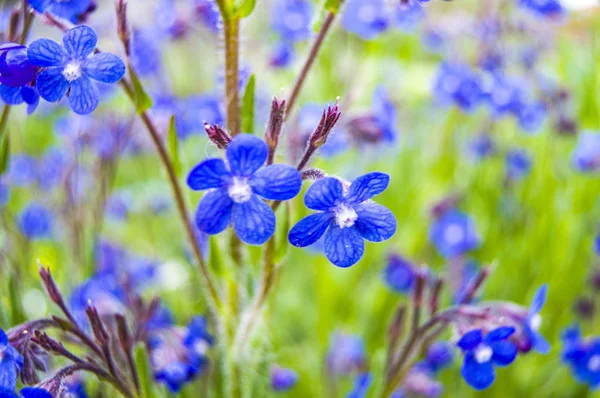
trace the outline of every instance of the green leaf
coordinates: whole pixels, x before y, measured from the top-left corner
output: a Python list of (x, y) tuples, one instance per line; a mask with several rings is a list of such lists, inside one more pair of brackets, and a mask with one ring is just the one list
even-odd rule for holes
[(152, 100), (145, 91), (142, 84), (139, 79), (135, 71), (130, 68), (131, 81), (133, 88), (134, 102), (137, 113), (140, 114), (151, 108), (152, 104)]
[(336, 14), (339, 10), (343, 2), (343, 0), (326, 0), (325, 5), (325, 9), (330, 12)]
[(153, 377), (150, 365), (148, 354), (144, 344), (138, 343), (134, 348), (134, 356), (135, 364), (138, 375), (140, 386), (140, 398), (157, 398), (162, 396), (156, 392), (153, 382)]
[(179, 147), (177, 131), (175, 117), (173, 114), (170, 119), (168, 135), (168, 148), (170, 156), (171, 161), (176, 175), (180, 177), (182, 168), (179, 153)]
[(9, 135), (10, 134), (6, 133), (0, 143), (0, 176), (4, 174), (8, 168), (9, 161), (10, 157), (10, 140)]
[(240, 0), (236, 8), (237, 8), (237, 13), (238, 17), (243, 19), (247, 17), (251, 14), (254, 9), (256, 4), (256, 0)]
[(254, 133), (254, 122), (255, 100), (255, 75), (252, 75), (247, 83), (242, 102), (242, 107), (241, 111), (242, 115), (242, 132), (252, 134)]

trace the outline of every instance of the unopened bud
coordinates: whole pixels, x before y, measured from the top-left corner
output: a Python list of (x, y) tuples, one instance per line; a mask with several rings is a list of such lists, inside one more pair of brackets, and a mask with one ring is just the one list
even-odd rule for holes
[(331, 132), (341, 117), (341, 112), (337, 100), (333, 107), (329, 106), (326, 110), (323, 111), (322, 117), (316, 129), (310, 138), (310, 146), (314, 148), (318, 148), (325, 144)]
[(225, 149), (233, 139), (231, 137), (224, 129), (217, 125), (211, 125), (205, 122), (204, 127), (209, 139), (220, 149)]
[(277, 147), (279, 141), (279, 137), (283, 126), (286, 104), (286, 100), (280, 100), (275, 97), (272, 102), (271, 111), (268, 125), (265, 136), (265, 139), (270, 149), (273, 150)]
[(96, 308), (89, 303), (86, 309), (86, 314), (90, 323), (91, 328), (95, 338), (100, 346), (106, 346), (109, 340), (109, 335), (100, 317)]

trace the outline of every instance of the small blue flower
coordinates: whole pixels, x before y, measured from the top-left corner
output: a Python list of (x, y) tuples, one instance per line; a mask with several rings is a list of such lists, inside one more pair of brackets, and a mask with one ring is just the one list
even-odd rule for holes
[(543, 284), (536, 292), (529, 308), (527, 316), (523, 324), (524, 331), (529, 341), (529, 347), (535, 351), (542, 354), (547, 354), (550, 350), (550, 345), (546, 339), (538, 331), (542, 319), (539, 313), (540, 313), (546, 301), (548, 288), (546, 284)]
[(431, 225), (429, 232), (429, 239), (436, 248), (440, 255), (449, 258), (459, 256), (478, 247), (480, 243), (480, 239), (477, 233), (474, 221), (471, 217), (464, 213), (454, 210), (450, 210), (445, 213)]
[(326, 358), (328, 369), (334, 375), (348, 375), (355, 372), (364, 370), (366, 359), (364, 340), (359, 336), (336, 332), (331, 338)]
[(562, 15), (565, 11), (559, 0), (520, 0), (520, 5), (527, 9), (529, 11), (539, 16), (546, 17), (554, 17)]
[(93, 0), (27, 0), (33, 9), (40, 13), (43, 13), (47, 11), (57, 16), (68, 20), (73, 23), (79, 22), (79, 20), (88, 10), (93, 4)]
[(467, 383), (477, 390), (483, 390), (492, 385), (495, 379), (495, 372), (494, 365), (499, 366), (506, 366), (512, 363), (515, 359), (517, 355), (517, 349), (515, 345), (507, 339), (516, 331), (511, 327), (500, 327), (491, 331), (484, 337), (481, 329), (472, 330), (461, 337), (457, 344), (465, 354), (464, 362), (461, 368), (461, 374)]
[(366, 398), (370, 387), (372, 382), (372, 375), (369, 373), (362, 373), (355, 377), (352, 390), (346, 395), (346, 398)]
[(200, 19), (204, 24), (207, 27), (212, 31), (216, 33), (220, 31), (221, 18), (219, 10), (215, 0), (194, 0), (193, 4), (195, 13)]
[(66, 175), (69, 162), (67, 155), (63, 149), (56, 147), (47, 150), (39, 161), (37, 181), (40, 187), (45, 190), (50, 190), (62, 183)]
[(476, 160), (481, 160), (487, 157), (493, 153), (495, 149), (494, 142), (490, 134), (482, 133), (473, 138), (469, 143), (468, 148), (469, 153), (473, 155)]
[(572, 164), (575, 169), (582, 172), (587, 172), (600, 170), (600, 134), (589, 131), (585, 131), (580, 134), (575, 148), (572, 155)]
[(396, 23), (400, 30), (407, 32), (411, 32), (415, 30), (418, 26), (425, 16), (425, 10), (422, 5), (417, 2), (412, 2), (407, 5), (399, 4), (396, 11)]
[(532, 163), (531, 159), (527, 151), (523, 149), (514, 149), (507, 152), (505, 161), (507, 172), (507, 177), (511, 180), (518, 180), (523, 178), (529, 173), (531, 169)]
[(242, 241), (254, 245), (260, 245), (266, 242), (275, 232), (275, 216), (269, 205), (260, 198), (271, 200), (288, 200), (296, 196), (300, 191), (302, 182), (300, 174), (295, 168), (287, 165), (270, 165), (262, 167), (267, 159), (268, 148), (265, 142), (255, 136), (239, 133), (226, 148), (227, 166), (222, 159), (214, 158), (203, 161), (190, 172), (187, 179), (188, 186), (194, 190), (210, 190), (199, 203), (196, 215), (196, 223), (199, 229), (210, 235), (218, 234), (223, 231), (232, 223), (235, 231)]
[(582, 383), (588, 384), (593, 391), (600, 386), (600, 338), (595, 338), (587, 340), (582, 339), (581, 333), (578, 326), (574, 325), (564, 331), (561, 337), (563, 342), (562, 361), (570, 367), (576, 380)]
[(17, 352), (15, 348), (10, 345), (8, 337), (4, 331), (0, 328), (0, 389), (4, 389), (12, 391), (16, 388), (17, 378), (18, 373), (20, 372), (24, 364), (22, 356)]
[(7, 86), (15, 88), (24, 86), (31, 83), (33, 81), (38, 68), (29, 61), (27, 55), (27, 47), (13, 43), (7, 43), (0, 45), (0, 84), (3, 86)]
[(279, 34), (281, 39), (288, 42), (293, 42), (306, 40), (310, 38), (311, 34), (311, 22), (313, 11), (313, 6), (310, 1), (302, 0), (277, 0), (272, 8), (271, 21), (272, 29)]
[(391, 101), (387, 92), (383, 86), (378, 86), (373, 94), (372, 105), (372, 111), (377, 124), (380, 128), (383, 141), (388, 142), (394, 142), (397, 136), (397, 114), (395, 106)]
[(384, 278), (387, 285), (394, 291), (404, 294), (408, 294), (412, 289), (415, 278), (415, 270), (413, 264), (401, 256), (393, 254), (389, 256), (387, 265), (384, 271)]
[(289, 242), (296, 247), (304, 247), (314, 244), (325, 234), (324, 249), (327, 258), (335, 265), (339, 267), (350, 267), (360, 260), (364, 252), (364, 240), (375, 242), (382, 242), (392, 237), (396, 230), (396, 218), (390, 210), (370, 200), (373, 197), (383, 192), (389, 185), (389, 175), (383, 173), (373, 172), (362, 176), (356, 179), (345, 194), (342, 182), (336, 178), (327, 177), (313, 183), (306, 193), (304, 200), (305, 205), (310, 209), (319, 211), (300, 220), (289, 232)]
[(518, 114), (518, 118), (519, 126), (527, 133), (535, 133), (542, 127), (547, 115), (547, 107), (542, 103), (538, 102), (534, 103), (523, 104), (519, 109)]
[(79, 26), (66, 32), (63, 38), (63, 46), (49, 39), (39, 39), (30, 44), (28, 51), (28, 58), (33, 64), (44, 68), (38, 75), (36, 81), (37, 88), (41, 97), (50, 102), (57, 102), (69, 91), (69, 105), (76, 114), (89, 114), (95, 110), (99, 102), (99, 89), (92, 80), (96, 80), (104, 83), (116, 83), (122, 78), (125, 72), (125, 66), (122, 60), (115, 55), (108, 53), (101, 53), (93, 54), (97, 41), (96, 33), (90, 28), (86, 26)]
[(274, 366), (271, 370), (271, 385), (273, 390), (278, 392), (287, 391), (294, 387), (298, 380), (298, 373), (291, 369), (283, 368), (278, 366)]
[(436, 373), (449, 366), (453, 361), (453, 351), (451, 346), (448, 342), (439, 341), (434, 343), (428, 348), (423, 362), (428, 369), (434, 373)]
[(33, 203), (29, 205), (21, 212), (19, 220), (19, 226), (23, 235), (29, 239), (35, 240), (36, 239), (49, 238), (52, 232), (53, 216), (51, 211), (41, 204)]
[(347, 0), (342, 16), (341, 23), (343, 28), (347, 31), (355, 34), (365, 40), (372, 40), (389, 28), (389, 14), (384, 0)]
[(37, 160), (31, 156), (26, 154), (15, 154), (10, 157), (7, 174), (5, 176), (5, 180), (11, 187), (28, 187), (36, 181), (37, 175)]
[(436, 100), (445, 105), (455, 105), (465, 112), (469, 112), (475, 109), (485, 98), (481, 85), (479, 76), (473, 71), (466, 66), (461, 64), (455, 64), (444, 62), (441, 65), (436, 78), (434, 89)]
[(286, 41), (281, 41), (276, 44), (271, 54), (269, 64), (274, 67), (279, 68), (284, 68), (290, 65), (294, 58), (294, 49), (293, 44)]
[(161, 54), (157, 45), (157, 40), (155, 40), (151, 32), (138, 29), (133, 29), (131, 37), (131, 64), (133, 68), (139, 76), (145, 76), (157, 75), (161, 69)]
[(188, 351), (188, 360), (197, 371), (201, 371), (208, 363), (208, 350), (214, 343), (214, 338), (208, 331), (208, 327), (206, 318), (197, 316), (191, 319), (186, 329), (186, 335), (183, 340), (184, 345)]

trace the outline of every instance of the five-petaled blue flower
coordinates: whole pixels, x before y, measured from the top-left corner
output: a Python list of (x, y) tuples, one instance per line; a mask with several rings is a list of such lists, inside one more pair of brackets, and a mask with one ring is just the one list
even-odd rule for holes
[(375, 38), (388, 29), (390, 22), (389, 14), (386, 8), (385, 0), (349, 0), (346, 3), (341, 22), (343, 28), (347, 31), (355, 34), (365, 40), (370, 40)]
[(99, 102), (99, 91), (92, 79), (105, 83), (116, 83), (122, 78), (125, 72), (125, 66), (122, 60), (115, 55), (108, 53), (102, 53), (92, 54), (96, 48), (97, 40), (96, 33), (90, 28), (86, 26), (79, 26), (66, 32), (63, 38), (63, 46), (54, 41), (47, 39), (39, 39), (30, 44), (28, 51), (28, 58), (33, 64), (45, 68), (37, 75), (36, 86), (41, 97), (50, 102), (57, 102), (69, 91), (69, 105), (76, 114), (89, 114), (95, 110)]
[(494, 365), (501, 366), (506, 366), (512, 363), (517, 355), (517, 348), (508, 338), (515, 332), (515, 328), (511, 327), (500, 327), (491, 331), (484, 337), (481, 329), (476, 329), (464, 334), (457, 344), (464, 352), (465, 356), (463, 364), (461, 368), (461, 374), (467, 383), (477, 390), (482, 390), (488, 388), (495, 381), (495, 372)]
[(544, 283), (536, 292), (529, 308), (527, 316), (523, 325), (524, 330), (530, 344), (531, 349), (542, 354), (547, 354), (550, 349), (550, 345), (546, 339), (538, 332), (539, 326), (540, 328), (542, 317), (539, 315), (546, 301), (548, 286)]
[(429, 238), (441, 255), (448, 258), (459, 256), (479, 246), (480, 240), (476, 230), (474, 221), (466, 214), (453, 209), (444, 213), (439, 219), (434, 222), (429, 231)]
[(33, 9), (40, 13), (43, 13), (47, 11), (61, 18), (67, 19), (73, 23), (77, 23), (81, 17), (89, 10), (93, 3), (92, 0), (27, 0)]
[(18, 372), (23, 368), (23, 357), (19, 354), (15, 348), (10, 345), (8, 337), (4, 331), (0, 328), (0, 389), (14, 390), (16, 386)]
[(307, 190), (304, 200), (306, 206), (310, 209), (319, 211), (300, 220), (291, 230), (289, 234), (289, 240), (292, 245), (299, 247), (304, 247), (315, 243), (328, 231), (325, 236), (324, 249), (327, 258), (335, 265), (341, 267), (350, 267), (359, 261), (364, 252), (364, 240), (379, 242), (389, 239), (396, 232), (396, 218), (390, 210), (369, 200), (373, 197), (383, 192), (388, 186), (390, 180), (389, 175), (378, 172), (374, 172), (362, 176), (356, 179), (345, 194), (342, 182), (338, 178), (327, 177), (317, 181)]
[(302, 181), (300, 173), (293, 167), (286, 165), (270, 165), (263, 167), (268, 155), (268, 148), (265, 142), (255, 136), (241, 133), (235, 137), (226, 149), (227, 164), (220, 158), (207, 159), (196, 166), (190, 173), (187, 179), (188, 186), (194, 190), (210, 190), (199, 203), (196, 215), (196, 223), (199, 229), (209, 234), (217, 234), (223, 231), (232, 223), (235, 231), (241, 240), (251, 245), (260, 245), (266, 242), (275, 232), (275, 215), (271, 208), (261, 197), (270, 200), (287, 200), (293, 198), (300, 192)]

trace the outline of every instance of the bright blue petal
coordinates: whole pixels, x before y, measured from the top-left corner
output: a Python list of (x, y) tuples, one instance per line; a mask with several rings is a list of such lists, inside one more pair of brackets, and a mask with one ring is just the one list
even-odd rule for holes
[(266, 161), (268, 154), (268, 147), (264, 141), (255, 136), (247, 134), (238, 134), (228, 146), (226, 150), (226, 154), (230, 169), (233, 175), (249, 177), (261, 167)]
[(343, 198), (343, 188), (342, 184), (338, 179), (331, 177), (326, 177), (315, 182), (308, 188), (304, 200), (305, 205), (310, 209), (325, 211), (337, 206)]
[(116, 83), (124, 76), (126, 69), (125, 65), (119, 57), (113, 54), (107, 53), (96, 53), (85, 61), (82, 66), (83, 70), (90, 78), (106, 83)]
[(20, 390), (22, 397), (25, 398), (53, 398), (51, 393), (46, 390), (41, 388), (31, 387), (26, 387)]
[(214, 158), (212, 159), (207, 159), (196, 166), (189, 174), (187, 179), (187, 183), (190, 188), (194, 190), (203, 190), (213, 188), (218, 188), (223, 186), (229, 176), (229, 172), (226, 167), (225, 162), (219, 158)]
[(515, 359), (518, 351), (516, 345), (509, 341), (497, 341), (489, 344), (493, 352), (492, 360), (499, 366), (506, 366), (512, 363)]
[(42, 13), (49, 7), (52, 2), (52, 0), (28, 0), (29, 5), (36, 11), (40, 13)]
[(29, 61), (35, 65), (42, 67), (64, 66), (68, 58), (63, 48), (57, 42), (47, 39), (40, 39), (30, 43), (27, 53)]
[(241, 240), (247, 244), (256, 245), (260, 245), (264, 243), (272, 236), (275, 231), (276, 218), (273, 211), (268, 204), (263, 201), (256, 195), (252, 195), (251, 199), (247, 202), (234, 204), (232, 216), (234, 229)]
[(547, 297), (547, 292), (548, 288), (547, 284), (543, 284), (536, 292), (532, 301), (532, 303), (529, 309), (528, 315), (533, 316), (541, 311), (546, 301)]
[(467, 383), (475, 389), (478, 390), (483, 390), (492, 385), (495, 379), (495, 370), (491, 361), (486, 362), (481, 364), (476, 361), (472, 352), (466, 353), (465, 359), (461, 368), (461, 374)]
[(364, 253), (364, 241), (357, 229), (352, 227), (348, 228), (341, 228), (333, 224), (325, 236), (324, 249), (326, 255), (330, 262), (339, 267), (345, 268), (354, 265), (360, 260)]
[(72, 110), (79, 115), (86, 115), (92, 113), (97, 108), (99, 101), (99, 92), (97, 86), (86, 76), (82, 76), (71, 83), (71, 89), (69, 95), (69, 103)]
[(270, 165), (260, 169), (250, 177), (249, 183), (252, 187), (255, 193), (269, 200), (288, 200), (294, 197), (300, 192), (302, 184), (302, 179), (300, 173), (293, 166), (279, 165)]
[(464, 334), (461, 338), (457, 343), (458, 347), (465, 351), (471, 350), (478, 346), (483, 340), (483, 337), (481, 329), (474, 329)]
[(229, 197), (226, 189), (217, 189), (206, 194), (199, 203), (196, 215), (196, 224), (200, 230), (212, 235), (220, 233), (230, 225), (233, 202)]
[(10, 390), (0, 388), (0, 398), (20, 398), (17, 394)]
[(361, 203), (383, 192), (388, 187), (390, 179), (388, 174), (377, 172), (372, 172), (357, 178), (350, 186), (348, 194), (346, 198), (347, 202), (356, 204)]
[(97, 43), (97, 37), (95, 32), (88, 26), (82, 25), (83, 26), (78, 26), (66, 32), (63, 38), (63, 44), (66, 51), (70, 58), (76, 60), (83, 61), (95, 50)]
[(0, 330), (0, 346), (5, 346), (7, 345), (9, 341), (8, 337), (5, 332), (1, 329)]
[(330, 225), (334, 215), (330, 212), (320, 212), (308, 216), (300, 220), (290, 231), (288, 237), (289, 242), (294, 246), (299, 247), (305, 247), (316, 243), (322, 236)]
[(63, 98), (69, 87), (69, 83), (63, 75), (63, 67), (53, 67), (55, 68), (44, 69), (38, 76), (36, 82), (36, 86), (41, 97), (50, 102), (56, 102)]
[(391, 211), (385, 207), (376, 203), (369, 202), (358, 205), (354, 208), (358, 217), (355, 223), (355, 227), (360, 233), (364, 239), (374, 242), (380, 242), (389, 239), (396, 232), (396, 221), (395, 217)]
[(21, 91), (21, 87), (12, 87), (5, 85), (0, 85), (0, 97), (5, 104), (13, 106), (21, 104), (23, 101), (23, 97)]
[(510, 327), (507, 326), (503, 327), (499, 327), (493, 330), (486, 335), (485, 340), (487, 342), (491, 342), (504, 340), (511, 336), (515, 331), (515, 327)]
[(541, 354), (548, 354), (551, 348), (550, 343), (546, 340), (544, 336), (539, 333), (535, 332), (534, 331), (533, 338), (533, 350)]
[(13, 360), (9, 358), (0, 361), (0, 387), (9, 390), (13, 390), (16, 388), (17, 378), (17, 369)]

